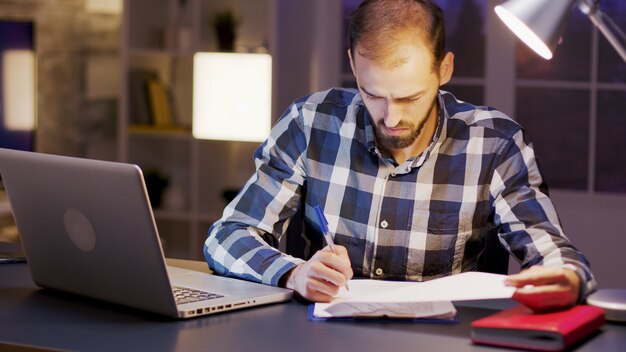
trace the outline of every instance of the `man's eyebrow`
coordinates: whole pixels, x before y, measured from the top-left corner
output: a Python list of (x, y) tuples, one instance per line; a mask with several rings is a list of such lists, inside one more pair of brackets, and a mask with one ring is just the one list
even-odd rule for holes
[(421, 90), (407, 96), (395, 98), (395, 99), (400, 100), (407, 100), (416, 98), (424, 94), (426, 92), (422, 90)]
[(359, 86), (362, 91), (368, 95), (372, 96), (376, 96), (376, 95), (371, 93), (366, 89), (362, 86)]
[[(421, 90), (411, 94), (403, 97), (399, 97), (393, 99), (395, 100), (408, 100), (416, 98), (424, 94), (425, 91)], [(362, 86), (360, 86), (361, 90), (368, 95), (375, 97), (379, 97), (375, 94), (373, 94), (368, 91)]]

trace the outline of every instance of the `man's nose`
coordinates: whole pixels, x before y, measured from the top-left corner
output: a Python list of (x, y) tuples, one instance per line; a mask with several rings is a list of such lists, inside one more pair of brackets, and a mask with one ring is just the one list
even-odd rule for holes
[(392, 102), (386, 104), (386, 108), (384, 121), (386, 127), (392, 128), (398, 125), (402, 118), (402, 114), (398, 106)]

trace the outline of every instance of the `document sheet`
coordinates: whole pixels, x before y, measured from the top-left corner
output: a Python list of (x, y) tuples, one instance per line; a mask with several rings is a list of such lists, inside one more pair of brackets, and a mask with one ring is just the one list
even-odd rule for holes
[(457, 313), (450, 301), (511, 298), (516, 288), (504, 285), (505, 275), (476, 272), (467, 272), (424, 282), (388, 281), (365, 279), (358, 279), (350, 280), (349, 284), (350, 290), (341, 287), (339, 294), (329, 303), (315, 303), (314, 315), (318, 317), (363, 316), (429, 317), (449, 317)]

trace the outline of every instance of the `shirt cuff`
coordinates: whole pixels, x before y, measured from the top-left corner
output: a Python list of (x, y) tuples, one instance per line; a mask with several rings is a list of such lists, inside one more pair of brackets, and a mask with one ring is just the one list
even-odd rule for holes
[(263, 274), (262, 283), (274, 286), (278, 286), (279, 282), (283, 275), (284, 275), (296, 266), (305, 262), (304, 260), (291, 256), (287, 255), (283, 255), (272, 263)]
[(578, 276), (580, 280), (580, 286), (578, 299), (577, 304), (584, 304), (586, 300), (587, 296), (595, 291), (595, 283), (592, 278), (591, 280), (588, 280), (585, 271), (578, 267), (572, 264), (564, 264), (563, 268), (571, 270), (575, 272)]

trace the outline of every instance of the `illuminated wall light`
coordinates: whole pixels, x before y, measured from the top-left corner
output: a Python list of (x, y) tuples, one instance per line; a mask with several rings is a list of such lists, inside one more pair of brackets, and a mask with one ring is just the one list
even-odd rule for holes
[(3, 66), (3, 91), (4, 113), (4, 126), (7, 130), (22, 131), (27, 131), (34, 130), (36, 125), (35, 84), (35, 53), (31, 50), (5, 50), (2, 58)]
[(86, 0), (85, 5), (85, 9), (87, 13), (115, 14), (121, 14), (123, 9), (123, 0)]
[(231, 53), (195, 53), (194, 58), (193, 110), (193, 137), (200, 139), (261, 142), (268, 137), (271, 126), (272, 62), (271, 56), (267, 54)]

